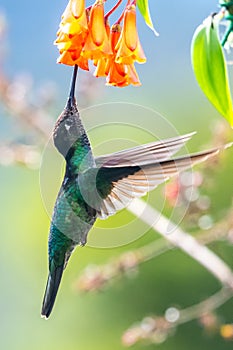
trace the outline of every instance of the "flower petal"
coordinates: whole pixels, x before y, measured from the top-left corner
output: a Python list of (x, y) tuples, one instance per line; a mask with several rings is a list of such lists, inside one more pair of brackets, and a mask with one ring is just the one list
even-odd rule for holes
[(85, 0), (72, 0), (70, 1), (70, 5), (72, 13), (72, 14), (76, 19), (80, 17), (81, 17), (85, 10)]
[(125, 15), (124, 21), (125, 21), (124, 31), (125, 41), (126, 46), (132, 51), (133, 51), (136, 49), (138, 42), (138, 35), (136, 25), (136, 10), (135, 6), (131, 6), (130, 8), (126, 10)]
[(100, 46), (102, 45), (105, 38), (106, 28), (105, 29), (104, 14), (104, 5), (100, 3), (97, 3), (92, 6), (91, 10), (90, 15), (89, 27), (92, 38), (93, 41), (96, 46)]
[(146, 58), (139, 40), (138, 34), (136, 26), (136, 13), (135, 6), (131, 5), (126, 9), (124, 17), (123, 29), (122, 30), (118, 41), (115, 47), (115, 51), (117, 51), (115, 62), (121, 64), (131, 65), (136, 61), (143, 64), (146, 60)]

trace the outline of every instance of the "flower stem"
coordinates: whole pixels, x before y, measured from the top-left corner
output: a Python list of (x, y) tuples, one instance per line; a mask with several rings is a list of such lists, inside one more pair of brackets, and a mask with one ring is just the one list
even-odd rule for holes
[[(225, 33), (221, 43), (221, 44), (224, 48), (224, 44), (225, 45), (230, 34), (233, 30), (233, 19), (231, 19), (228, 27), (226, 33)], [(227, 16), (226, 19), (228, 19)]]
[(119, 0), (116, 4), (105, 16), (105, 20), (107, 20), (110, 15), (117, 9), (122, 2), (124, 0)]
[(221, 7), (225, 7), (226, 10), (231, 14), (233, 14), (233, 1), (229, 0), (219, 0), (219, 4)]
[(125, 12), (125, 11), (128, 5), (129, 7), (130, 3), (130, 0), (128, 0), (124, 10), (119, 18), (116, 22), (116, 24), (120, 24), (124, 16)]
[(224, 48), (224, 46), (226, 43), (230, 34), (233, 30), (233, 1), (229, 0), (219, 0), (219, 5), (223, 8), (225, 8), (224, 14), (225, 12), (225, 19), (229, 21), (229, 25), (226, 31), (222, 40), (221, 44)]

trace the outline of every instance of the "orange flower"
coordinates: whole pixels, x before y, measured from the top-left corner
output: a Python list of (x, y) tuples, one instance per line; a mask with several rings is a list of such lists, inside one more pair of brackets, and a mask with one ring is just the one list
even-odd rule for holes
[(121, 63), (125, 64), (130, 65), (135, 61), (142, 63), (146, 62), (146, 58), (140, 43), (137, 31), (136, 22), (136, 9), (135, 5), (131, 5), (127, 7), (124, 16), (124, 20), (122, 32), (118, 42), (115, 48), (117, 52), (115, 61), (117, 63)]
[(129, 65), (125, 65), (121, 63), (116, 63), (115, 60), (117, 52), (115, 48), (121, 34), (121, 27), (118, 23), (112, 26), (110, 33), (110, 38), (111, 48), (113, 53), (111, 57), (107, 59), (106, 58), (100, 59), (94, 63), (97, 67), (94, 73), (94, 76), (99, 77), (103, 76), (107, 76), (106, 83), (108, 85), (122, 87), (127, 86), (131, 84), (136, 85), (140, 85), (140, 82), (137, 73), (133, 64)]
[(94, 62), (93, 62), (96, 67), (96, 69), (93, 75), (96, 77), (103, 77), (107, 76), (107, 71), (108, 59), (104, 58), (97, 60)]
[[(125, 10), (115, 25), (112, 26), (111, 31), (108, 21), (109, 16), (118, 8), (123, 0), (118, 0), (114, 7), (105, 15), (104, 10), (104, 2), (107, 0), (96, 0), (92, 6), (85, 9), (85, 0), (70, 0), (63, 14), (59, 29), (55, 43), (59, 49), (60, 55), (57, 62), (69, 65), (77, 65), (82, 69), (89, 70), (88, 64), (88, 60), (91, 59), (96, 67), (94, 74), (97, 77), (106, 77), (107, 85), (122, 87), (130, 85), (141, 85), (140, 81), (133, 62), (145, 63), (146, 59), (139, 40), (136, 25), (136, 11), (135, 2), (127, 6)], [(123, 29), (119, 25), (124, 17)]]
[(62, 20), (59, 29), (55, 43), (60, 51), (60, 55), (57, 62), (69, 65), (73, 65), (77, 64), (82, 69), (88, 70), (88, 60), (81, 56), (81, 52), (85, 43), (88, 31), (87, 18), (85, 7), (85, 0), (70, 0), (62, 16)]
[(107, 69), (108, 75), (106, 80), (106, 84), (109, 85), (113, 86), (124, 87), (130, 85), (130, 84), (135, 85), (141, 85), (135, 68), (133, 63), (130, 65), (126, 65), (122, 63), (117, 63), (116, 60), (117, 50), (116, 48), (118, 43), (121, 36), (122, 30), (120, 24), (116, 24), (111, 28), (110, 39), (113, 53), (113, 57), (109, 60)]
[(62, 16), (62, 20), (60, 26), (60, 30), (64, 33), (70, 35), (80, 34), (81, 32), (86, 31), (88, 30), (87, 19), (85, 7), (85, 0), (70, 0)]
[(77, 52), (75, 51), (65, 51), (63, 52), (62, 52), (57, 60), (57, 63), (62, 63), (64, 64), (73, 66), (74, 65), (78, 65), (81, 69), (85, 70), (89, 70), (88, 62), (89, 61), (81, 56), (77, 56)]
[[(93, 62), (93, 63), (96, 67), (96, 69), (93, 75), (96, 77), (103, 77), (107, 76), (107, 69), (108, 63), (110, 58), (106, 58), (105, 56), (103, 57), (98, 59), (94, 59)], [(110, 30), (110, 26), (108, 22), (105, 25), (106, 31), (110, 45), (111, 48)], [(113, 55), (109, 56), (112, 57)]]
[(116, 86), (119, 87), (123, 87), (127, 86), (131, 84), (136, 86), (140, 86), (141, 84), (137, 73), (133, 63), (130, 65), (125, 65), (114, 62), (110, 67), (108, 75), (106, 81), (106, 85)]
[(104, 0), (97, 0), (91, 9), (90, 13), (90, 17), (88, 25), (89, 31), (82, 53), (83, 57), (90, 59), (95, 60), (101, 59), (105, 57), (109, 57), (112, 53), (107, 32), (107, 25), (105, 24), (104, 11)]

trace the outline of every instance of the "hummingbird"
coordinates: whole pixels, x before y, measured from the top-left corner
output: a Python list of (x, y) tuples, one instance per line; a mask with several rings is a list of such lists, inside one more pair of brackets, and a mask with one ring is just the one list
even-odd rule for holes
[(218, 153), (219, 149), (214, 149), (194, 154), (176, 158), (171, 158), (195, 133), (188, 134), (142, 145), (114, 153), (94, 158), (90, 142), (81, 120), (75, 98), (75, 87), (78, 67), (75, 65), (71, 85), (70, 93), (65, 107), (55, 124), (53, 132), (54, 145), (65, 159), (66, 165), (64, 177), (55, 204), (51, 221), (48, 245), (48, 260), (49, 270), (46, 288), (42, 306), (41, 316), (47, 319), (51, 314), (64, 270), (74, 249), (78, 246), (84, 246), (87, 241), (88, 233), (94, 224), (97, 218), (104, 219), (126, 207), (133, 198), (142, 196), (181, 171)]

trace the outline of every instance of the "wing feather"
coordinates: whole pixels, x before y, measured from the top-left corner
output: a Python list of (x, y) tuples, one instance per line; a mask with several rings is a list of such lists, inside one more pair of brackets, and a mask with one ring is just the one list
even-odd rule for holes
[[(97, 176), (97, 190), (102, 198), (102, 200), (98, 202), (97, 211), (98, 216), (103, 219), (113, 214), (117, 211), (127, 206), (133, 198), (142, 196), (170, 178), (180, 172), (196, 164), (205, 160), (219, 152), (218, 148), (208, 151), (175, 159), (143, 165), (140, 167), (136, 166), (126, 167), (103, 167), (98, 169)], [(103, 183), (107, 180), (110, 184), (108, 192), (103, 194), (98, 186), (98, 183)]]
[(168, 159), (173, 155), (180, 150), (183, 145), (196, 133), (194, 132), (188, 134), (176, 137), (150, 143), (142, 145), (136, 147), (110, 154), (98, 157), (95, 159), (96, 165), (98, 168), (102, 166), (107, 167), (117, 167), (137, 165), (143, 165), (151, 163), (153, 161), (160, 161)]

